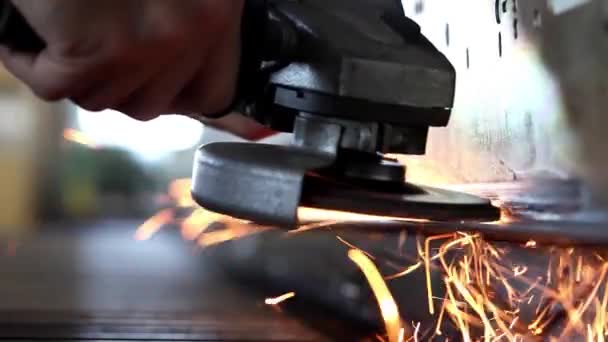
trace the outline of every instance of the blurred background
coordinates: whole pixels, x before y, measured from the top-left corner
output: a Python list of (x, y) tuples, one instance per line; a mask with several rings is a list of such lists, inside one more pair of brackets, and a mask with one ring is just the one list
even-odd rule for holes
[[(26, 234), (36, 230), (44, 223), (74, 221), (78, 222), (112, 218), (144, 218), (163, 206), (168, 186), (172, 180), (190, 177), (194, 150), (202, 141), (202, 136), (205, 129), (199, 122), (182, 116), (166, 116), (150, 122), (142, 123), (115, 112), (94, 113), (88, 112), (66, 103), (50, 104), (41, 102), (19, 83), (2, 69), (0, 73), (0, 159), (2, 163), (0, 178), (1, 189), (0, 194), (0, 229), (2, 234), (15, 235)], [(208, 139), (225, 138), (222, 133), (207, 131)]]
[[(190, 180), (195, 150), (199, 145), (217, 140), (240, 140), (236, 137), (203, 126), (200, 122), (181, 116), (165, 116), (150, 122), (139, 122), (116, 112), (90, 113), (66, 102), (50, 104), (40, 101), (24, 86), (4, 70), (0, 70), (0, 339), (149, 341), (154, 340), (190, 341), (197, 340), (276, 340), (315, 341), (322, 340), (318, 334), (266, 304), (265, 299), (282, 295), (280, 291), (255, 292), (243, 290), (239, 284), (228, 280), (215, 259), (206, 255), (192, 242), (202, 230), (221, 217), (196, 208), (190, 196)], [(215, 244), (237, 237), (230, 232), (213, 232), (200, 243)], [(249, 234), (250, 228), (242, 227), (243, 235)]]

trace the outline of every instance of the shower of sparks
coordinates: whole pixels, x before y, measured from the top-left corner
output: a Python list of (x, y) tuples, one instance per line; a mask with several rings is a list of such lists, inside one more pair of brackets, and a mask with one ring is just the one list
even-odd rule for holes
[(286, 301), (295, 297), (296, 296), (295, 292), (289, 292), (277, 297), (270, 298), (266, 298), (265, 300), (265, 304), (267, 305), (271, 305), (273, 306), (278, 305)]
[[(520, 341), (537, 340), (541, 336), (561, 341), (584, 339), (588, 341), (604, 341), (608, 333), (608, 265), (601, 254), (573, 249), (538, 248), (539, 253), (547, 249), (548, 265), (544, 272), (527, 265), (514, 265), (508, 248), (485, 241), (481, 235), (459, 233), (426, 238), (424, 244), (418, 243), (417, 254), (421, 260), (395, 275), (384, 278), (388, 280), (406, 276), (423, 267), (426, 274), (429, 309), (435, 318), (434, 336), (444, 335), (442, 327), (446, 318), (456, 327), (463, 341)], [(435, 311), (433, 289), (431, 273), (442, 275), (445, 292), (439, 314)]]
[[(134, 238), (139, 241), (148, 240), (169, 224), (174, 224), (178, 226), (184, 239), (188, 241), (194, 241), (201, 247), (206, 247), (241, 238), (266, 231), (268, 228), (255, 226), (243, 221), (197, 207), (191, 195), (191, 179), (176, 179), (169, 184), (167, 196), (172, 206), (160, 211), (137, 228)], [(177, 214), (181, 211), (190, 211), (189, 215), (181, 217)], [(209, 229), (215, 225), (214, 229)]]
[(403, 341), (403, 337), (408, 333), (402, 324), (401, 319), (397, 305), (391, 293), (377, 268), (365, 253), (359, 250), (351, 249), (348, 253), (349, 258), (359, 267), (367, 279), (377, 300), (382, 316), (384, 320), (389, 342), (399, 342)]
[[(515, 261), (511, 251), (506, 245), (486, 241), (481, 234), (455, 233), (416, 238), (414, 251), (407, 251), (408, 234), (400, 234), (395, 255), (415, 254), (418, 258), (407, 265), (396, 265), (395, 273), (381, 274), (376, 265), (385, 261), (368, 251), (363, 251), (350, 241), (338, 236), (338, 242), (350, 248), (348, 256), (363, 272), (377, 300), (390, 342), (427, 340), (441, 336), (442, 340), (485, 341), (531, 341), (541, 340), (562, 341), (579, 340), (605, 342), (608, 335), (608, 260), (606, 251), (592, 251), (573, 248), (550, 248), (541, 246), (533, 239), (518, 247), (532, 249), (548, 262), (540, 267)], [(142, 225), (136, 233), (137, 240), (148, 240), (167, 223), (177, 223), (184, 238), (205, 247), (263, 232), (268, 229), (239, 220), (197, 208), (190, 195), (190, 180), (184, 179), (171, 182), (168, 195), (174, 207), (161, 211)], [(433, 323), (425, 322), (413, 324), (413, 329), (404, 325), (397, 306), (386, 282), (403, 278), (418, 272), (424, 272), (428, 298), (428, 310), (434, 318)], [(384, 222), (395, 219), (308, 208), (301, 208), (298, 213), (300, 220), (309, 224), (285, 236), (290, 237), (341, 222)], [(291, 292), (275, 298), (267, 298), (265, 304), (277, 305), (294, 297), (295, 293)], [(177, 217), (178, 208), (192, 210), (187, 217)], [(421, 223), (426, 220), (402, 220)], [(507, 224), (509, 219), (505, 218), (500, 224)]]

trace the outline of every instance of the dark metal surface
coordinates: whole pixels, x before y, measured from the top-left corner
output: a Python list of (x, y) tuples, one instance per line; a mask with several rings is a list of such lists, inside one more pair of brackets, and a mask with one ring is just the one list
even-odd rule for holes
[(46, 226), (38, 235), (16, 241), (0, 240), (0, 339), (46, 340), (181, 341), (311, 341), (324, 340), (323, 336), (264, 305), (265, 296), (277, 296), (275, 292), (248, 293), (226, 279), (217, 269), (215, 261), (188, 246), (175, 231), (170, 229), (145, 242), (136, 242), (132, 237), (138, 222), (113, 221), (98, 224), (61, 227)]

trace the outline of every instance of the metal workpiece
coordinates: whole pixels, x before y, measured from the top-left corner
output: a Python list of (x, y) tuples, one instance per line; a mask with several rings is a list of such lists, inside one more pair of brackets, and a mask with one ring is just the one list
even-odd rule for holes
[(459, 183), (511, 181), (540, 176), (562, 178), (584, 178), (596, 192), (608, 193), (606, 153), (606, 95), (608, 44), (606, 28), (607, 5), (605, 0), (562, 1), (558, 0), (507, 0), (446, 2), (441, 0), (403, 1), (406, 15), (419, 24), (422, 32), (450, 61), (457, 71), (456, 95), (450, 124), (447, 129), (431, 130), (427, 158), (441, 164), (454, 175)]

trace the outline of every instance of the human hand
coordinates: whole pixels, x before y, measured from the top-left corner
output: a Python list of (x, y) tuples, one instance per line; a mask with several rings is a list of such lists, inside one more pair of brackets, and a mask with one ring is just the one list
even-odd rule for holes
[(240, 60), (240, 29), (243, 0), (181, 0), (177, 1), (157, 0), (13, 0), (14, 4), (47, 45), (44, 50), (34, 54), (0, 48), (0, 59), (11, 73), (23, 81), (40, 97), (49, 101), (69, 99), (87, 110), (95, 111), (114, 109), (141, 120), (150, 120), (162, 114), (212, 114), (228, 108), (234, 96)]

